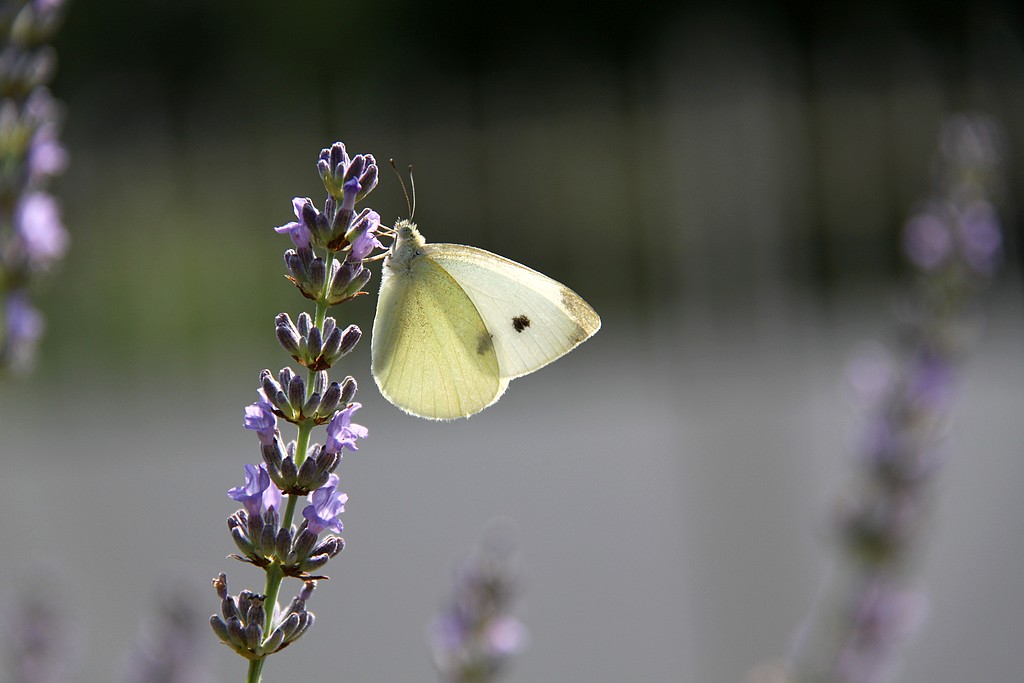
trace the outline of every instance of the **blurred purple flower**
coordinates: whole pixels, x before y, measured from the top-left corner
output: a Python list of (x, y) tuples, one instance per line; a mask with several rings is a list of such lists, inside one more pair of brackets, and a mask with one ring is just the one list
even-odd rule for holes
[(310, 504), (303, 511), (303, 516), (307, 522), (307, 527), (312, 533), (318, 534), (326, 528), (338, 534), (343, 531), (343, 525), (338, 516), (344, 512), (344, 506), (348, 499), (347, 494), (337, 491), (339, 480), (336, 474), (331, 474), (326, 484), (310, 494)]
[(992, 272), (997, 265), (1002, 245), (1002, 239), (998, 216), (994, 208), (989, 202), (979, 201), (971, 205), (964, 210), (960, 223), (961, 238), (963, 242), (964, 259), (973, 270), (986, 275)]
[(29, 148), (27, 161), (30, 184), (37, 184), (43, 179), (58, 175), (64, 171), (68, 163), (68, 155), (66, 149), (59, 143), (57, 126), (51, 123), (40, 126), (33, 137), (32, 142)]
[(953, 250), (953, 240), (948, 226), (943, 218), (930, 211), (926, 211), (918, 214), (911, 218), (906, 225), (904, 233), (904, 247), (907, 255), (914, 264), (923, 270), (931, 270), (939, 266), (949, 258)]
[(21, 200), (16, 211), (15, 220), (19, 236), (24, 244), (27, 257), (32, 265), (38, 268), (45, 268), (64, 254), (68, 245), (68, 236), (60, 220), (58, 203), (53, 197), (45, 193), (37, 191), (28, 194)]

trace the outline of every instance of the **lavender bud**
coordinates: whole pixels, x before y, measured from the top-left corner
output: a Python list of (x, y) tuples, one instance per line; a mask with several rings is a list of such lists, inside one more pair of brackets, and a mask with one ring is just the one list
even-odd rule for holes
[(322, 424), (321, 420), (326, 421), (330, 421), (334, 413), (337, 409), (341, 399), (341, 386), (336, 382), (332, 382), (327, 388), (316, 409), (315, 413), (318, 422)]
[(288, 490), (293, 487), (297, 476), (297, 468), (296, 468), (293, 456), (289, 456), (282, 461), (281, 476), (285, 486), (281, 486), (282, 490)]
[(246, 515), (246, 519), (247, 535), (252, 542), (258, 542), (264, 527), (264, 522), (262, 516), (254, 514), (252, 515)]
[(357, 384), (355, 379), (348, 375), (343, 381), (341, 388), (341, 396), (340, 403), (345, 404), (351, 403), (351, 402), (355, 395), (357, 390)]
[(337, 321), (332, 317), (329, 316), (325, 318), (322, 330), (322, 334), (325, 339), (330, 336), (337, 327)]
[(314, 555), (299, 563), (298, 568), (303, 572), (307, 573), (315, 571), (326, 564), (330, 558), (325, 555)]
[(370, 279), (372, 273), (358, 262), (354, 263), (346, 261), (337, 272), (338, 277), (333, 280), (330, 288), (330, 292), (327, 298), (329, 306), (344, 302), (357, 296)]
[[(275, 330), (278, 341), (287, 353), (294, 357), (300, 354), (300, 337), (297, 330), (291, 320), (287, 318), (287, 314), (281, 314), (278, 318)], [(286, 320), (283, 324), (281, 319), (282, 315)]]
[(321, 353), (323, 342), (320, 329), (313, 327), (309, 331), (306, 340), (307, 355), (311, 358), (317, 358)]
[(273, 397), (280, 393), (283, 393), (281, 384), (277, 383), (268, 369), (264, 369), (260, 375), (260, 379), (261, 387), (268, 399), (273, 400)]
[(297, 613), (291, 613), (281, 624), (278, 629), (290, 642), (293, 635), (299, 630), (301, 619)]
[(247, 635), (240, 619), (235, 616), (227, 620), (226, 625), (230, 640), (237, 647), (246, 647), (247, 643)]
[(344, 331), (340, 347), (339, 357), (347, 354), (352, 351), (360, 339), (361, 337), (361, 331), (359, 327), (353, 324), (351, 325)]
[(357, 196), (356, 202), (360, 201), (376, 188), (378, 180), (378, 168), (372, 155), (366, 155), (368, 162), (366, 170), (360, 176), (358, 180), (361, 188), (360, 192)]
[(333, 327), (329, 333), (325, 329), (323, 345), (321, 352), (321, 356), (326, 363), (330, 365), (341, 355), (339, 352), (343, 337), (342, 331), (338, 327)]
[(244, 531), (241, 527), (234, 527), (230, 529), (230, 534), (236, 545), (242, 554), (247, 557), (255, 554), (255, 550), (253, 546), (249, 541)]
[(305, 395), (306, 389), (304, 380), (298, 376), (294, 376), (288, 385), (288, 401), (292, 410), (292, 417), (298, 417), (305, 400)]
[(308, 481), (316, 475), (318, 470), (318, 458), (307, 458), (299, 468), (297, 479), (297, 484), (304, 488), (312, 488), (308, 486)]
[(315, 415), (316, 410), (320, 403), (321, 397), (318, 392), (314, 391), (310, 395), (309, 399), (301, 406), (301, 417), (306, 418)]
[(222, 601), (228, 599), (227, 584), (227, 578), (225, 573), (221, 572), (217, 577), (212, 580), (217, 595)]
[(260, 554), (265, 555), (273, 552), (275, 546), (276, 536), (275, 527), (264, 525), (260, 539)]
[(292, 534), (291, 529), (282, 528), (278, 530), (274, 551), (277, 558), (283, 561), (288, 557), (288, 554), (292, 544)]
[(261, 444), (261, 455), (268, 468), (268, 473), (272, 474), (280, 471), (281, 463), (284, 456), (280, 440), (276, 437), (273, 444)]
[(210, 618), (210, 623), (213, 630), (218, 638), (222, 643), (229, 644), (231, 641), (231, 637), (228, 631), (228, 627), (222, 619), (216, 615), (212, 615)]
[(310, 316), (307, 312), (303, 312), (298, 316), (297, 325), (297, 330), (302, 337), (309, 336), (310, 331), (314, 326)]
[(289, 557), (289, 564), (295, 564), (299, 563), (309, 556), (315, 545), (317, 540), (317, 535), (304, 527), (294, 542)]
[(248, 649), (255, 652), (262, 640), (263, 632), (261, 625), (254, 621), (250, 621), (244, 629), (245, 639), (245, 643)]
[(325, 555), (328, 557), (333, 557), (340, 553), (344, 548), (344, 539), (336, 536), (327, 536), (316, 548), (312, 553), (319, 555)]
[(280, 648), (283, 643), (285, 636), (284, 632), (279, 628), (273, 631), (273, 632), (264, 644), (262, 649), (266, 653), (274, 653)]

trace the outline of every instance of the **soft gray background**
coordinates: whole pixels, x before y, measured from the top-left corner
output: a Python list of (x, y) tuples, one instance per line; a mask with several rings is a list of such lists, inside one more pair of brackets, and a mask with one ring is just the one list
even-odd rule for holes
[[(644, 329), (613, 313), (595, 339), (544, 372), (516, 381), (499, 404), (469, 421), (436, 425), (404, 416), (378, 398), (358, 357), (349, 367), (364, 381), (362, 418), (372, 434), (358, 453), (347, 455), (339, 471), (351, 499), (345, 517), (349, 547), (330, 564), (332, 578), (315, 595), (316, 626), (295, 648), (269, 661), (266, 680), (284, 680), (291, 666), (328, 681), (431, 681), (423, 632), (448, 587), (450, 565), (493, 517), (509, 517), (518, 525), (525, 589), (522, 613), (532, 638), (510, 681), (742, 681), (751, 667), (783, 655), (828, 566), (827, 518), (852, 470), (845, 438), (855, 429), (840, 369), (861, 336), (879, 325), (885, 305), (871, 311), (855, 311), (838, 326), (808, 314), (786, 326), (718, 336), (686, 328)], [(129, 378), (104, 387), (97, 376), (5, 387), (2, 395), (4, 475), (0, 487), (7, 522), (0, 564), (8, 599), (37, 569), (52, 577), (75, 634), (75, 681), (112, 681), (159, 592), (186, 586), (212, 613), (216, 604), (207, 582), (218, 571), (227, 569), (233, 590), (261, 587), (258, 572), (223, 558), (232, 549), (222, 520), (234, 509), (223, 490), (241, 480), (241, 465), (255, 458), (254, 440), (240, 428), (244, 390), (217, 382), (233, 370), (208, 368), (192, 376)], [(1018, 643), (1024, 628), (1022, 501), (1024, 412), (1020, 301), (1011, 297), (1002, 307), (964, 374), (955, 420), (953, 457), (940, 476), (938, 502), (923, 581), (932, 600), (931, 620), (909, 658), (904, 681), (1014, 681), (1024, 662)], [(218, 680), (241, 680), (243, 662), (211, 642), (207, 659)]]
[[(754, 3), (520, 3), (499, 16), (479, 2), (141, 2), (74, 3), (57, 45), (62, 65), (53, 91), (67, 103), (66, 139), (73, 164), (57, 186), (73, 241), (68, 261), (40, 300), (50, 323), (37, 374), (0, 385), (0, 575), (4, 610), (44, 579), (67, 620), (71, 683), (119, 681), (141, 627), (167, 592), (189, 590), (202, 616), (217, 609), (209, 579), (226, 569), (232, 591), (263, 588), (260, 573), (223, 557), (233, 550), (223, 519), (235, 509), (225, 494), (258, 451), (240, 423), (262, 367), (278, 368), (288, 360), (273, 340), (272, 317), (306, 304), (282, 277), (283, 240), (270, 229), (289, 220), (292, 195), (322, 196), (312, 167), (320, 149), (334, 141), (417, 166), (418, 220), (429, 240), (475, 244), (530, 265), (576, 288), (603, 316), (604, 328), (593, 340), (541, 373), (515, 381), (499, 404), (468, 421), (439, 426), (405, 416), (376, 397), (364, 344), (341, 370), (357, 376), (370, 438), (339, 469), (351, 501), (345, 516), (347, 546), (312, 601), (318, 624), (301, 642), (267, 664), (266, 680), (432, 681), (424, 631), (449, 589), (450, 567), (495, 516), (518, 526), (530, 644), (511, 676), (513, 681), (734, 683), (784, 655), (830, 564), (830, 516), (850, 479), (858, 412), (843, 383), (843, 366), (870, 339), (886, 339), (891, 301), (904, 276), (897, 249), (901, 224), (931, 187), (931, 161), (941, 121), (953, 111), (984, 110), (1005, 126), (1005, 177), (997, 196), (1007, 231), (1008, 259), (983, 336), (961, 379), (949, 462), (940, 475), (921, 583), (932, 599), (931, 618), (908, 658), (902, 681), (910, 683), (1017, 682), (1024, 670), (1024, 501), (1024, 359), (1018, 197), (1024, 196), (1024, 35), (1018, 2)], [(214, 680), (240, 681), (245, 664), (204, 634)], [(389, 222), (406, 213), (396, 182), (385, 176), (371, 203)], [(367, 296), (336, 313), (369, 329), (374, 299)]]

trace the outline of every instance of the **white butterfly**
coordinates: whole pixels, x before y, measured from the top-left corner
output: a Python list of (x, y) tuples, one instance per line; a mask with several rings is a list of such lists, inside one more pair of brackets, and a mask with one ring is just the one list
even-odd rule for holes
[(480, 249), (463, 245), (426, 243), (413, 222), (400, 221), (395, 226), (396, 236), (384, 265), (371, 343), (373, 376), (383, 396), (407, 413), (430, 419), (451, 419), (473, 415), (497, 401), (512, 379), (528, 374), (564, 355), (597, 332), (602, 322), (592, 307), (566, 286), (518, 263)]

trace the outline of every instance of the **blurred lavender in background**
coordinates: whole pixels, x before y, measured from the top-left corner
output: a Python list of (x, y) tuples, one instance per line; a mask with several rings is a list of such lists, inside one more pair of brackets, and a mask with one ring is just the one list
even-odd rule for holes
[[(820, 607), (821, 613), (804, 625), (798, 641), (793, 680), (802, 683), (876, 683), (887, 679), (905, 642), (919, 628), (927, 613), (927, 599), (917, 587), (917, 574), (937, 470), (946, 454), (947, 424), (956, 387), (957, 368), (975, 340), (981, 322), (976, 318), (979, 293), (987, 288), (1001, 256), (1001, 236), (997, 214), (989, 196), (999, 184), (1001, 132), (988, 117), (952, 116), (943, 127), (935, 173), (936, 192), (908, 222), (904, 234), (905, 251), (918, 272), (911, 291), (898, 309), (896, 349), (890, 355), (879, 349), (851, 363), (850, 380), (865, 405), (868, 416), (859, 448), (860, 481), (851, 489), (840, 511), (839, 540), (842, 556)], [(960, 444), (968, 456), (972, 445)]]
[(57, 138), (60, 122), (59, 106), (47, 89), (56, 69), (56, 52), (49, 44), (62, 20), (64, 11), (64, 0), (6, 1), (0, 8), (0, 32), (4, 40), (0, 48), (0, 213), (0, 303), (3, 309), (0, 319), (0, 368), (25, 373), (32, 367), (38, 342), (44, 331), (43, 316), (30, 304), (29, 293), (39, 278), (52, 270), (67, 248), (68, 236), (61, 222), (57, 200), (47, 192), (50, 179), (64, 171), (68, 156)]
[(137, 631), (133, 647), (127, 653), (129, 659), (126, 672), (121, 680), (125, 683), (211, 683), (215, 680), (207, 669), (208, 645), (207, 615), (204, 604), (198, 602), (193, 592), (182, 589), (167, 589), (163, 586), (157, 595), (158, 601), (142, 618), (143, 622)]
[(498, 680), (510, 665), (513, 657), (523, 649), (526, 639), (526, 628), (513, 613), (520, 590), (514, 555), (515, 547), (509, 530), (493, 523), (471, 555), (461, 560), (454, 570), (453, 592), (447, 604), (431, 625), (429, 634), (435, 665), (443, 683), (488, 683)]
[(22, 592), (15, 604), (4, 604), (2, 629), (4, 646), (0, 679), (6, 683), (66, 683), (70, 680), (69, 646), (71, 642), (69, 624), (74, 622), (62, 605), (58, 590), (52, 585), (39, 585)]

